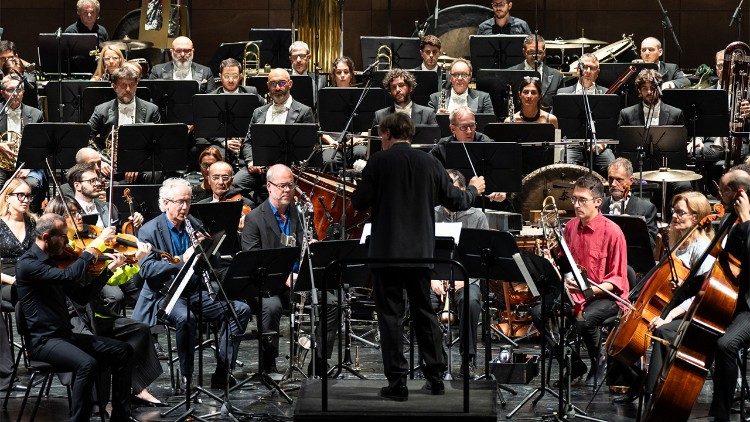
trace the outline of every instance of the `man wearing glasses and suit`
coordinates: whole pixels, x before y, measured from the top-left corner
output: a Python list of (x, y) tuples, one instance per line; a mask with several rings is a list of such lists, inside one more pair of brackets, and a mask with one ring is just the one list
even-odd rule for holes
[(540, 81), (542, 85), (542, 91), (541, 93), (543, 97), (542, 104), (545, 109), (549, 109), (552, 104), (552, 98), (557, 92), (562, 85), (563, 76), (561, 72), (555, 69), (551, 68), (545, 64), (546, 51), (544, 38), (538, 35), (529, 35), (524, 39), (523, 48), (523, 52), (525, 59), (523, 62), (509, 68), (507, 70), (532, 70), (537, 71), (540, 75)]

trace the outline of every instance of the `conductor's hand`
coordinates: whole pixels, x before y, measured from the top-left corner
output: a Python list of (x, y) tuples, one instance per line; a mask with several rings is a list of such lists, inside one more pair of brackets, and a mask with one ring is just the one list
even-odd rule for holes
[(483, 176), (474, 176), (469, 182), (469, 186), (474, 186), (477, 190), (479, 195), (483, 194), (485, 190), (485, 181)]
[(443, 282), (440, 280), (432, 280), (431, 283), (431, 290), (438, 296), (440, 296), (445, 295), (446, 291), (445, 293)]

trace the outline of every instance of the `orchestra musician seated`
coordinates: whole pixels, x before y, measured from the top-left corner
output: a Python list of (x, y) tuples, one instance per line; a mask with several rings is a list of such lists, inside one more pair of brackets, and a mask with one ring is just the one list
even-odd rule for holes
[(289, 59), (292, 65), (289, 73), (294, 76), (307, 76), (312, 79), (313, 101), (317, 106), (317, 100), (318, 90), (322, 87), (326, 86), (326, 78), (325, 74), (319, 73), (316, 78), (316, 73), (310, 70), (310, 62), (311, 58), (310, 49), (307, 43), (297, 40), (292, 43), (289, 48)]
[(429, 70), (437, 72), (440, 68), (438, 66), (438, 59), (441, 54), (442, 47), (440, 38), (434, 35), (425, 35), (420, 41), (420, 54), (422, 61), (419, 66), (418, 66), (412, 70)]
[(63, 33), (88, 34), (96, 34), (98, 39), (98, 45), (109, 40), (108, 31), (101, 25), (97, 23), (100, 16), (100, 2), (97, 0), (78, 0), (76, 3), (76, 9), (78, 17), (77, 21), (66, 28)]
[(466, 105), (462, 105), (452, 110), (450, 114), (450, 120), (449, 128), (452, 135), (440, 139), (430, 152), (445, 165), (445, 145), (456, 142), (493, 142), (493, 140), (486, 135), (477, 131), (475, 115), (474, 111)]
[(199, 93), (206, 93), (216, 90), (216, 85), (215, 78), (210, 68), (193, 61), (195, 49), (191, 38), (180, 36), (173, 40), (170, 52), (172, 60), (168, 62), (159, 64), (153, 66), (149, 75), (149, 79), (186, 80), (194, 80), (199, 82)]
[(657, 38), (651, 37), (647, 37), (641, 42), (640, 51), (641, 60), (645, 63), (656, 63), (658, 67), (657, 71), (662, 76), (660, 84), (661, 89), (680, 88), (685, 88), (691, 85), (690, 81), (680, 69), (677, 64), (671, 63), (666, 63), (660, 60), (663, 53), (662, 44)]
[(333, 59), (330, 75), (330, 80), (328, 86), (335, 87), (351, 87), (356, 85), (355, 80), (354, 64), (352, 59), (347, 56), (341, 56)]
[[(469, 342), (469, 376), (474, 378), (476, 370), (476, 349), (477, 327), (481, 310), (481, 295), (479, 279), (471, 278), (468, 285), (470, 298), (469, 303), (469, 311), (470, 317), (468, 334), (464, 328), (464, 324), (459, 323), (460, 354), (463, 355), (465, 341)], [(460, 222), (464, 228), (489, 230), (489, 224), (486, 216), (481, 209), (472, 207), (464, 211), (453, 211), (441, 205), (435, 208), (435, 222)], [(442, 311), (441, 300), (445, 300), (447, 280), (431, 280), (431, 303), (436, 312)], [(459, 319), (464, 315), (464, 298), (463, 289), (466, 283), (462, 280), (456, 280), (454, 296)], [(447, 170), (454, 186), (466, 190), (466, 179), (460, 172), (454, 169)], [(463, 365), (460, 370), (460, 374), (464, 373)]]
[(196, 203), (212, 196), (211, 186), (209, 185), (208, 170), (212, 164), (219, 161), (223, 161), (222, 155), (219, 149), (213, 146), (209, 146), (204, 149), (199, 156), (198, 162), (200, 170), (200, 178), (197, 183), (193, 182), (192, 185), (192, 199), (193, 203)]
[(450, 88), (431, 94), (428, 106), (434, 109), (438, 113), (449, 113), (458, 107), (463, 106), (468, 106), (474, 113), (489, 114), (494, 114), (494, 109), (489, 94), (469, 87), (473, 69), (470, 62), (465, 59), (460, 58), (454, 60), (450, 67)]
[(100, 51), (96, 69), (90, 80), (99, 81), (110, 81), (112, 73), (123, 65), (125, 58), (120, 50), (110, 45), (107, 45)]
[(545, 39), (538, 35), (529, 35), (524, 39), (523, 46), (523, 52), (525, 59), (523, 62), (508, 68), (510, 70), (516, 70), (537, 71), (541, 79), (541, 85), (539, 92), (542, 98), (542, 105), (545, 109), (549, 109), (552, 104), (552, 98), (557, 92), (562, 85), (563, 77), (561, 72), (548, 66), (545, 62), (546, 54)]
[(521, 105), (521, 109), (512, 116), (508, 116), (505, 120), (506, 123), (549, 123), (558, 129), (558, 121), (555, 115), (542, 110), (542, 86), (539, 78), (526, 76), (522, 80), (518, 89), (518, 95)]
[(413, 74), (405, 70), (395, 68), (388, 71), (383, 80), (383, 86), (390, 94), (393, 99), (394, 104), (390, 106), (376, 111), (372, 126), (378, 126), (385, 116), (397, 112), (399, 112), (409, 116), (414, 125), (437, 125), (435, 113), (432, 108), (417, 104), (412, 101), (411, 95), (417, 85), (416, 79)]
[(232, 188), (231, 184), (234, 172), (231, 165), (223, 161), (218, 161), (210, 165), (207, 178), (212, 196), (196, 202), (200, 204), (228, 201), (242, 201), (244, 210), (239, 217), (238, 231), (241, 231), (244, 226), (244, 219), (245, 215), (255, 204), (250, 200), (242, 196), (240, 189)]
[(41, 109), (39, 101), (36, 75), (26, 68), (26, 62), (19, 57), (16, 44), (15, 42), (8, 40), (0, 40), (0, 67), (2, 67), (2, 74), (6, 76), (17, 71), (17, 75), (22, 75), (24, 87), (23, 103), (34, 108)]
[(643, 69), (638, 74), (635, 80), (636, 89), (642, 101), (632, 106), (622, 109), (619, 116), (618, 126), (646, 126), (646, 121), (650, 121), (649, 126), (680, 125), (685, 125), (685, 119), (682, 110), (671, 106), (662, 102), (660, 92), (658, 87), (661, 85), (662, 77), (660, 73), (652, 69)]
[(532, 33), (527, 22), (522, 19), (511, 16), (510, 13), (514, 2), (507, 0), (491, 0), (491, 6), (494, 14), (493, 17), (479, 24), (476, 35), (494, 35), (503, 34), (507, 35), (522, 34), (530, 34)]

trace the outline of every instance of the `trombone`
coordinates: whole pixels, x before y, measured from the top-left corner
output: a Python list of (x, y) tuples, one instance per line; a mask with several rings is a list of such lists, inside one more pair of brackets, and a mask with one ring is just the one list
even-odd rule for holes
[[(393, 56), (391, 48), (387, 45), (382, 45), (377, 49), (376, 56), (376, 60), (378, 63), (378, 70), (389, 70), (392, 69), (392, 60)], [(380, 68), (381, 63), (385, 63), (386, 65), (385, 69)]]
[(255, 41), (250, 41), (245, 44), (242, 57), (243, 75), (242, 85), (246, 85), (247, 79), (248, 77), (255, 76), (260, 74), (260, 47)]

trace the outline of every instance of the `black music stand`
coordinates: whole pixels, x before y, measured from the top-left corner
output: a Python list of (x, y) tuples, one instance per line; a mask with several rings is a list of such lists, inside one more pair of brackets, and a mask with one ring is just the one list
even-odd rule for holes
[(622, 100), (621, 104), (622, 108), (633, 105), (639, 102), (639, 96), (634, 83), (636, 77), (641, 70), (646, 69), (653, 69), (658, 71), (658, 66), (654, 63), (600, 63), (600, 72), (597, 81), (598, 84), (609, 87), (615, 83), (628, 69), (630, 66), (634, 66), (636, 69), (635, 73), (625, 82), (615, 94), (621, 95)]
[[(572, 95), (558, 94), (553, 97), (553, 109), (558, 119), (558, 124), (563, 137), (570, 139), (591, 139), (591, 132), (588, 127), (583, 95)], [(617, 125), (621, 108), (619, 95), (613, 94), (607, 95), (588, 95), (588, 98), (596, 127), (597, 139), (615, 139), (617, 135)]]
[[(624, 156), (634, 163), (639, 163), (638, 170), (656, 170), (662, 167), (662, 158), (667, 156), (669, 167), (677, 169), (684, 169), (687, 162), (687, 152), (686, 148), (687, 130), (684, 126), (652, 126), (648, 128), (641, 126), (620, 126), (618, 130), (619, 145), (617, 147), (617, 156)], [(644, 140), (644, 134), (648, 130), (648, 139)], [(640, 159), (641, 152), (644, 157)], [(640, 166), (641, 160), (644, 165)]]
[(215, 137), (224, 137), (225, 151), (227, 151), (227, 139), (234, 137), (245, 138), (252, 118), (253, 111), (260, 106), (260, 98), (254, 94), (236, 94), (232, 95), (220, 94), (197, 94), (192, 97), (193, 114), (195, 125), (195, 136), (208, 138)]
[(25, 163), (25, 168), (32, 169), (46, 169), (45, 159), (51, 158), (50, 166), (53, 172), (57, 169), (67, 169), (76, 164), (75, 157), (78, 150), (87, 146), (91, 129), (87, 124), (79, 123), (30, 123), (24, 126), (18, 155), (17, 163)]
[[(111, 86), (91, 86), (83, 88), (83, 91), (81, 101), (82, 105), (80, 117), (83, 123), (88, 121), (97, 106), (106, 102), (116, 99), (116, 94), (114, 90)], [(142, 100), (146, 101), (150, 101), (151, 95), (148, 88), (140, 87), (136, 87), (136, 96)]]
[[(62, 73), (66, 75), (85, 73), (89, 74), (93, 73), (96, 67), (96, 59), (89, 54), (92, 50), (96, 50), (99, 44), (97, 34), (61, 33), (58, 38), (55, 33), (40, 33), (38, 39), (38, 51), (41, 71), (48, 75)], [(62, 79), (61, 75), (57, 76)]]
[[(497, 118), (495, 114), (481, 113), (475, 113), (476, 131), (484, 133), (485, 128), (488, 124), (497, 122)], [(441, 114), (436, 114), (436, 118), (441, 131), (441, 137), (451, 136), (450, 127), (450, 118), (449, 114), (439, 113)]]
[[(83, 111), (83, 96), (84, 90), (90, 87), (102, 87), (109, 88), (112, 92), (111, 83), (104, 81), (76, 80), (64, 80), (60, 81), (49, 81), (45, 88), (47, 97), (48, 111), (48, 117), (50, 121), (65, 122), (83, 123), (87, 122), (91, 113), (87, 114)], [(62, 104), (63, 108), (62, 119), (60, 116), (60, 106)], [(60, 93), (62, 93), (62, 101), (60, 98)]]
[(435, 145), (441, 138), (441, 134), (440, 127), (436, 125), (415, 125), (415, 134), (412, 140), (412, 145), (426, 145), (431, 147)]
[(219, 252), (222, 255), (233, 255), (239, 249), (238, 244), (238, 236), (234, 235), (237, 231), (244, 203), (241, 201), (229, 201), (205, 203), (195, 203), (191, 205), (189, 213), (201, 221), (208, 232), (212, 234), (222, 231), (230, 234), (221, 245)]
[(113, 191), (112, 200), (118, 209), (120, 221), (124, 221), (129, 215), (129, 207), (122, 196), (125, 189), (130, 189), (134, 209), (143, 215), (144, 221), (148, 221), (161, 213), (158, 206), (159, 190), (161, 184), (116, 184), (112, 186)]
[(541, 77), (537, 71), (527, 70), (505, 70), (481, 69), (476, 72), (477, 89), (489, 93), (495, 114), (498, 118), (501, 121), (508, 116), (508, 106), (509, 94), (514, 102), (514, 109), (518, 104), (516, 93), (524, 77)]
[(305, 160), (310, 157), (315, 146), (318, 142), (318, 125), (313, 123), (296, 123), (294, 124), (251, 124), (250, 129), (252, 144), (253, 162), (258, 166), (270, 166), (274, 164), (284, 164), (290, 167), (295, 163)]
[(422, 61), (419, 51), (420, 39), (415, 37), (371, 36), (360, 36), (361, 54), (363, 66), (378, 61), (377, 52), (381, 46), (387, 46), (391, 51), (392, 55), (391, 60), (392, 68), (399, 68), (407, 70), (416, 68), (421, 65)]
[(523, 174), (528, 174), (541, 167), (554, 164), (554, 145), (550, 145), (555, 139), (555, 128), (551, 123), (537, 124), (515, 123), (493, 123), (486, 126), (485, 130), (485, 134), (494, 140), (500, 142), (512, 142), (521, 144), (522, 148), (522, 166), (519, 166)]
[(469, 37), (471, 62), (474, 69), (503, 69), (508, 68), (524, 61), (525, 57), (523, 53), (523, 41), (527, 35), (472, 35)]
[(663, 91), (662, 101), (683, 111), (686, 121), (686, 126), (689, 137), (724, 137), (729, 136), (729, 117), (727, 92), (722, 89), (669, 89)]
[[(425, 106), (429, 104), (431, 94), (438, 92), (438, 72), (427, 70), (409, 70), (410, 73), (413, 74), (417, 82), (417, 87), (411, 92), (411, 98), (414, 103)], [(372, 80), (374, 86), (383, 87), (382, 83), (388, 70), (384, 71), (376, 71), (372, 72)], [(393, 103), (392, 99), (389, 95), (389, 100), (388, 105)]]
[[(337, 132), (343, 130), (352, 111), (365, 88), (348, 88), (324, 87), (319, 92), (319, 118), (321, 130)], [(363, 132), (369, 130), (376, 111), (389, 106), (391, 99), (388, 93), (383, 88), (369, 88), (362, 101), (353, 120), (350, 132)]]
[(181, 123), (163, 124), (155, 124), (145, 123), (143, 124), (121, 125), (118, 130), (117, 156), (112, 158), (116, 163), (116, 168), (112, 171), (123, 172), (139, 172), (150, 171), (154, 178), (156, 171), (168, 172), (185, 169), (187, 162), (187, 152), (188, 148), (187, 135), (187, 126)]
[(604, 214), (604, 216), (616, 223), (621, 229), (625, 236), (627, 247), (627, 253), (628, 263), (637, 273), (647, 273), (654, 265), (655, 261), (650, 238), (645, 220), (642, 216)]
[(197, 81), (191, 80), (141, 79), (138, 86), (142, 86), (150, 90), (150, 101), (158, 106), (161, 116), (161, 123), (194, 123), (193, 116), (192, 97), (199, 92), (200, 85)]
[(268, 64), (272, 68), (282, 68), (287, 69), (291, 68), (291, 63), (289, 57), (289, 47), (291, 46), (293, 38), (292, 33), (292, 29), (282, 28), (254, 28), (249, 30), (249, 40), (260, 40), (260, 52), (261, 68)]
[(521, 178), (517, 168), (522, 167), (522, 156), (521, 147), (518, 143), (504, 142), (481, 143), (471, 142), (469, 143), (450, 143), (445, 145), (446, 153), (446, 168), (459, 170), (468, 180), (474, 176), (485, 176), (486, 192), (521, 192)]
[(244, 59), (245, 46), (249, 42), (253, 42), (262, 48), (262, 40), (254, 40), (252, 41), (242, 41), (221, 43), (210, 60), (207, 65), (211, 70), (213, 75), (220, 75), (220, 65), (223, 60), (228, 58), (232, 58), (236, 60), (240, 63), (243, 63)]
[[(290, 93), (293, 99), (301, 103), (310, 107), (313, 107), (314, 103), (313, 78), (306, 75), (291, 75), (292, 86)], [(252, 86), (256, 88), (260, 97), (265, 97), (268, 92), (268, 76), (253, 76), (246, 79), (246, 86)]]

